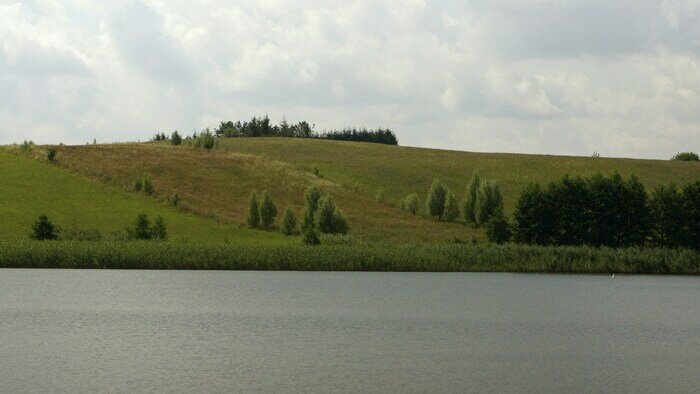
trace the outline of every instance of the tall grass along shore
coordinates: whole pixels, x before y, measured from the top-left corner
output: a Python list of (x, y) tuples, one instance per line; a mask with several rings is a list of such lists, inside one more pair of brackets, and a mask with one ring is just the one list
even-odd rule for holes
[(700, 252), (682, 249), (630, 248), (617, 249), (588, 247), (476, 244), (405, 244), (355, 243), (315, 246), (262, 244), (147, 242), (98, 241), (94, 242), (66, 241), (0, 241), (0, 268), (45, 268), (164, 269), (259, 270), (338, 271), (391, 271), (456, 272), (464, 271), (570, 273), (593, 273), (661, 274), (700, 275)]

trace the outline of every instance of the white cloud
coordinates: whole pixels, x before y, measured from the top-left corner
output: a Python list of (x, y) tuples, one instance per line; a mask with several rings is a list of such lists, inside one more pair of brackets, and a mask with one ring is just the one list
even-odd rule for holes
[(240, 119), (267, 112), (273, 119), (308, 120), (321, 128), (352, 126), (395, 128), (403, 144), (471, 150), (588, 154), (595, 150), (610, 155), (666, 158), (679, 150), (700, 150), (700, 4), (700, 0), (533, 0), (459, 1), (427, 2), (418, 0), (354, 1), (236, 1), (138, 0), (93, 2), (85, 0), (33, 0), (0, 4), (0, 144), (30, 138), (42, 142), (73, 142), (146, 139), (153, 131), (177, 129), (187, 132), (215, 124), (222, 119)]

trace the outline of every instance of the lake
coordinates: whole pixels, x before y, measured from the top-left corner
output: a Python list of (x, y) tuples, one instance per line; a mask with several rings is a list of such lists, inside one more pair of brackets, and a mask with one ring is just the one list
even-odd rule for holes
[(0, 271), (0, 392), (95, 391), (139, 392), (150, 391), (199, 392), (253, 391), (274, 392), (544, 392), (577, 391), (593, 392), (696, 392), (700, 384), (700, 279), (692, 277), (548, 275), (490, 273), (393, 273), (55, 270), (4, 270)]

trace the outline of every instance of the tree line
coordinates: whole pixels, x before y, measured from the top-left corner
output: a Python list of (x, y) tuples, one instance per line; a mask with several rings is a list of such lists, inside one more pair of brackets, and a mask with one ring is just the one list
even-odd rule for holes
[(196, 146), (210, 149), (214, 147), (215, 138), (260, 137), (277, 137), (323, 139), (375, 143), (394, 145), (398, 145), (398, 138), (392, 130), (380, 128), (376, 129), (359, 128), (349, 128), (319, 132), (314, 130), (315, 126), (305, 121), (289, 124), (285, 118), (277, 125), (273, 124), (267, 115), (259, 117), (254, 117), (247, 121), (222, 121), (213, 131), (207, 128), (198, 133), (184, 137), (176, 130), (169, 136), (164, 133), (156, 133), (152, 139), (156, 141), (170, 140), (173, 145), (181, 145), (183, 138), (191, 139)]
[[(41, 214), (31, 227), (30, 238), (38, 241), (53, 240), (96, 241), (100, 241), (103, 237), (98, 229), (81, 228), (74, 225), (70, 227), (63, 228), (55, 225), (51, 221), (45, 214)], [(129, 227), (122, 231), (116, 231), (111, 233), (108, 238), (112, 240), (158, 240), (163, 241), (168, 239), (168, 234), (164, 219), (159, 215), (152, 224), (146, 214), (139, 214), (134, 222), (133, 226)]]
[[(523, 191), (516, 204), (513, 216), (512, 233), (514, 241), (522, 243), (545, 245), (584, 245), (618, 247), (645, 246), (700, 248), (700, 180), (680, 188), (673, 184), (659, 186), (649, 195), (637, 177), (631, 176), (624, 180), (618, 172), (607, 176), (596, 174), (588, 178), (567, 175), (543, 187), (538, 183), (532, 183)], [(497, 241), (508, 240), (507, 234)]]

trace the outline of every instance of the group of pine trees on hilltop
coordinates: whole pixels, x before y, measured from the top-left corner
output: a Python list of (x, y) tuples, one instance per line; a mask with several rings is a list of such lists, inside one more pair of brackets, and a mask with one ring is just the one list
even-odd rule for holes
[[(347, 234), (349, 227), (347, 220), (341, 210), (337, 208), (331, 196), (323, 193), (315, 186), (310, 186), (304, 194), (304, 206), (299, 223), (293, 209), (288, 206), (283, 213), (281, 231), (284, 235), (294, 235), (298, 233), (298, 225), (300, 224), (303, 243), (314, 245), (320, 243), (319, 234)], [(247, 227), (268, 230), (273, 229), (277, 214), (276, 206), (265, 190), (259, 198), (254, 190), (250, 195), (246, 218)]]
[[(259, 117), (254, 117), (249, 121), (223, 121), (212, 131), (208, 128), (184, 138), (194, 146), (209, 149), (215, 148), (216, 138), (255, 137), (279, 137), (320, 139), (376, 143), (392, 145), (398, 145), (398, 139), (395, 133), (389, 129), (346, 128), (341, 130), (333, 130), (318, 132), (314, 130), (315, 125), (302, 121), (292, 124), (288, 123), (284, 117), (278, 125), (273, 124), (267, 115)], [(183, 137), (178, 131), (174, 131), (169, 137), (164, 133), (156, 133), (151, 140), (158, 141), (170, 141), (173, 146), (182, 145)]]

